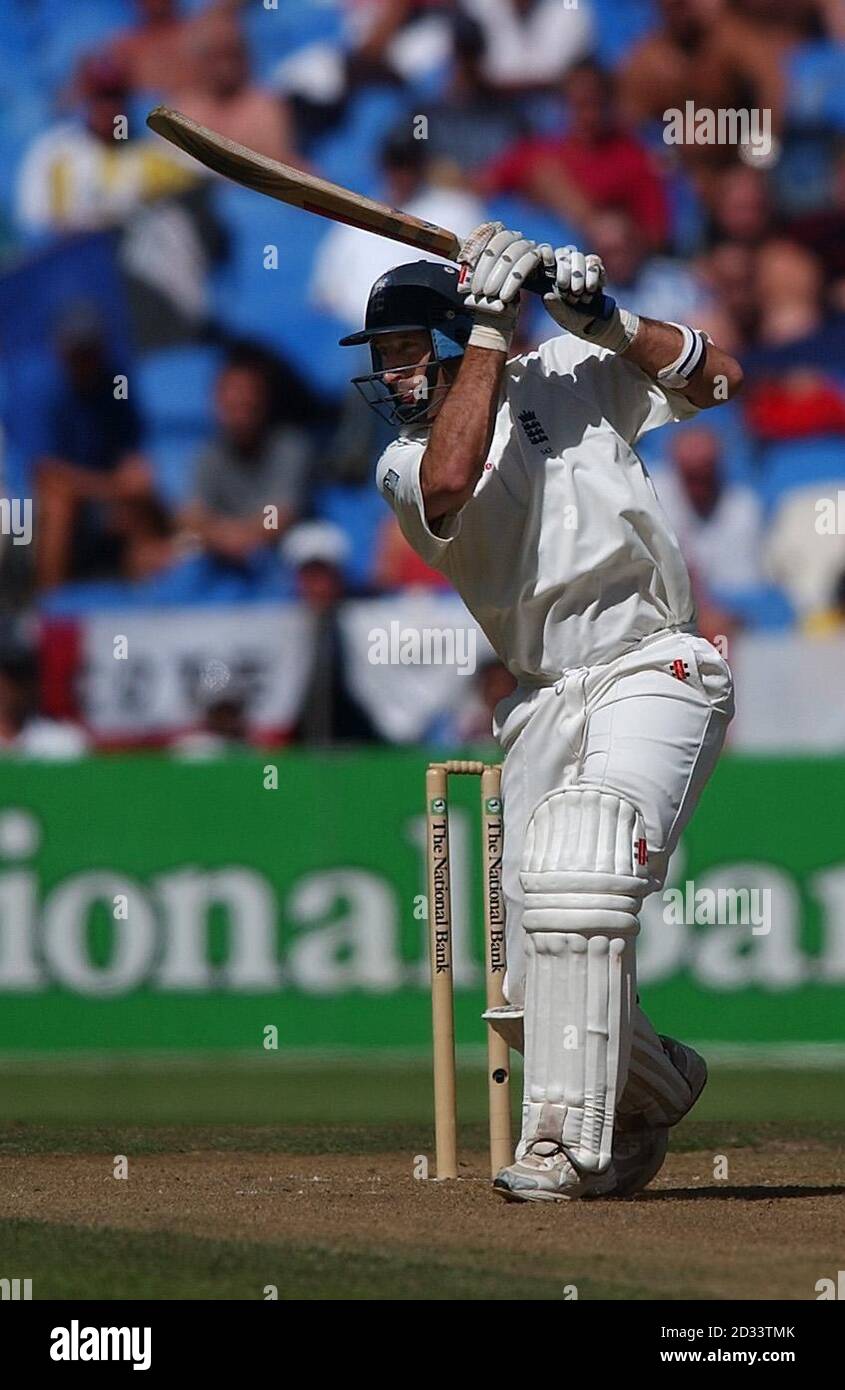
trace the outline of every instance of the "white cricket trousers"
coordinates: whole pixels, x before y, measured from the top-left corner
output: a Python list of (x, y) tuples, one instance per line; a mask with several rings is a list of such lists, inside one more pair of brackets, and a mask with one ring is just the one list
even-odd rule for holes
[(496, 708), (495, 732), (504, 751), (502, 786), (505, 825), (503, 883), (507, 912), (507, 970), (504, 995), (514, 1006), (524, 1006), (525, 962), (520, 865), (527, 824), (538, 801), (557, 788), (581, 784), (616, 792), (639, 809), (646, 827), (650, 894), (663, 886), (671, 854), (717, 761), (733, 711), (732, 677), (726, 662), (708, 641), (679, 629), (660, 632), (642, 641), (636, 649), (607, 664), (571, 669), (554, 685), (535, 689), (521, 687)]

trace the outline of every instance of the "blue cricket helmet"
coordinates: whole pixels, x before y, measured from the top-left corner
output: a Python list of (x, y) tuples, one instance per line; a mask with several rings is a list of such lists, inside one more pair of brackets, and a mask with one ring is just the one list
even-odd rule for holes
[(369, 294), (364, 328), (341, 339), (340, 346), (371, 345), (373, 372), (352, 380), (369, 404), (392, 423), (409, 424), (424, 417), (431, 405), (431, 397), (411, 406), (397, 404), (381, 379), (382, 369), (378, 349), (378, 335), (405, 330), (427, 331), (431, 337), (432, 359), (426, 371), (430, 391), (434, 391), (440, 363), (462, 358), (473, 324), (473, 319), (457, 289), (458, 271), (454, 266), (423, 260), (392, 268), (376, 281)]

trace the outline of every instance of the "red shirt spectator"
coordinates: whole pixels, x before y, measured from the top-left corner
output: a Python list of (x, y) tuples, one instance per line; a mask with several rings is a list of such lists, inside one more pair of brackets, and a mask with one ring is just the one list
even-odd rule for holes
[(565, 83), (569, 128), (563, 136), (525, 139), (511, 147), (480, 176), (479, 191), (486, 196), (509, 192), (527, 196), (585, 232), (596, 211), (624, 210), (639, 227), (653, 249), (665, 243), (669, 227), (668, 205), (661, 177), (650, 152), (634, 137), (618, 126), (613, 109), (612, 79), (592, 62), (584, 62), (572, 71)]

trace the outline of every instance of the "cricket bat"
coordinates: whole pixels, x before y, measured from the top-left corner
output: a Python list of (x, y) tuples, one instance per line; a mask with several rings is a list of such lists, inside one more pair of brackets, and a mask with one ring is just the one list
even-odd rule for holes
[[(455, 261), (462, 241), (452, 231), (413, 216), (307, 172), (274, 160), (217, 133), (172, 108), (160, 104), (148, 114), (147, 123), (152, 130), (187, 153), (206, 167), (246, 187), (283, 202), (337, 222), (341, 222)], [(523, 289), (540, 294), (548, 292), (553, 275), (538, 267), (525, 282)], [(616, 302), (604, 295), (604, 303), (598, 315), (585, 307), (580, 311), (605, 319), (613, 313)]]

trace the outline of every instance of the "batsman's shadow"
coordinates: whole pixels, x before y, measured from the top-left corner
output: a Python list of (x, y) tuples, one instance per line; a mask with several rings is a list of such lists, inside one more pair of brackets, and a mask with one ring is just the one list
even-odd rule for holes
[(736, 1200), (755, 1201), (785, 1198), (814, 1198), (830, 1196), (845, 1196), (845, 1185), (840, 1184), (820, 1185), (754, 1185), (744, 1186), (719, 1184), (694, 1188), (682, 1187), (648, 1190), (636, 1195), (632, 1200), (640, 1202), (653, 1202), (687, 1200), (694, 1201), (719, 1201)]

